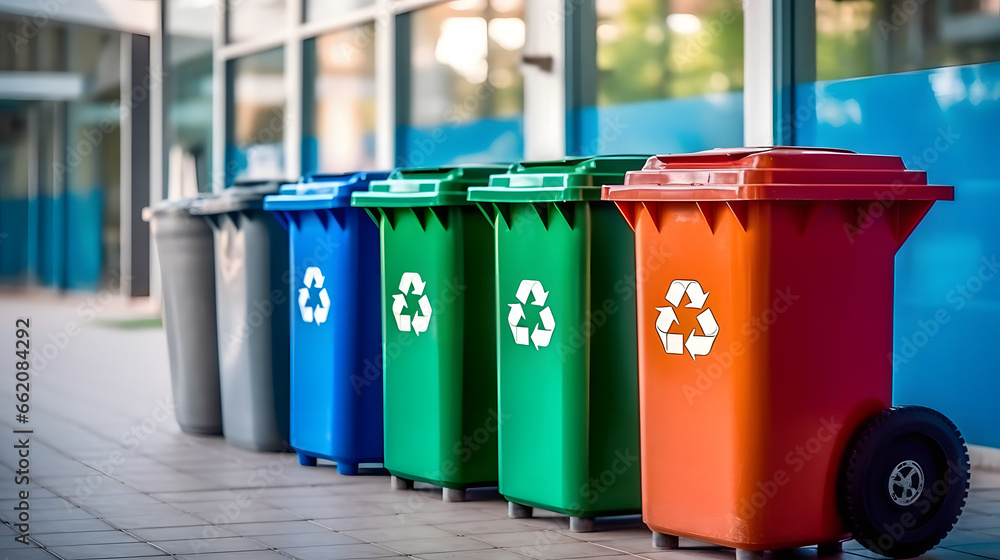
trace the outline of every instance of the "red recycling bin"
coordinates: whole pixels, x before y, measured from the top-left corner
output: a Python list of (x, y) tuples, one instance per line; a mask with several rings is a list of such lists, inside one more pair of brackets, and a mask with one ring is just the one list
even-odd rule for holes
[(923, 407), (892, 407), (892, 328), (894, 255), (936, 200), (952, 200), (953, 187), (927, 185), (925, 172), (907, 170), (898, 157), (862, 155), (847, 151), (795, 148), (745, 148), (651, 157), (642, 170), (628, 173), (624, 185), (604, 187), (603, 199), (615, 201), (636, 235), (643, 520), (654, 530), (654, 545), (671, 548), (681, 536), (738, 548), (739, 555), (815, 544), (834, 545), (853, 536), (873, 551), (896, 557), (915, 556), (936, 545), (957, 521), (967, 495), (969, 467), (966, 446), (954, 425), (941, 414)]

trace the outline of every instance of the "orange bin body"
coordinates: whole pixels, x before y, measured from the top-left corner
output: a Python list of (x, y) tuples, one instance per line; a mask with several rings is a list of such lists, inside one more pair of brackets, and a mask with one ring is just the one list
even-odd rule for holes
[(838, 511), (837, 478), (846, 443), (864, 420), (890, 406), (894, 254), (936, 200), (952, 199), (952, 187), (927, 186), (925, 172), (907, 171), (898, 157), (860, 155), (845, 151), (792, 148), (740, 149), (651, 157), (641, 171), (628, 173), (625, 185), (604, 187), (603, 198), (615, 201), (636, 233), (643, 520), (655, 531), (753, 551), (832, 543), (849, 538)]

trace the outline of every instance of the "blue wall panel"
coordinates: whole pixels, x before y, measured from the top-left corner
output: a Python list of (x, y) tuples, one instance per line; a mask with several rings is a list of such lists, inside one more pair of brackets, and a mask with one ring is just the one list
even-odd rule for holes
[(955, 202), (938, 202), (896, 257), (896, 295), (894, 333), (894, 400), (899, 404), (923, 404), (940, 410), (956, 422), (970, 443), (1000, 447), (1000, 379), (995, 357), (1000, 321), (1000, 183), (1000, 62), (839, 81), (802, 84), (796, 90), (796, 144), (845, 148), (861, 152), (900, 155), (909, 168), (927, 170), (929, 182), (956, 186)]
[(743, 144), (743, 92), (734, 92), (685, 98), (671, 99), (576, 109), (571, 115), (571, 131), (568, 150), (571, 154), (583, 156), (613, 154), (655, 154), (697, 151), (719, 147), (739, 146)]

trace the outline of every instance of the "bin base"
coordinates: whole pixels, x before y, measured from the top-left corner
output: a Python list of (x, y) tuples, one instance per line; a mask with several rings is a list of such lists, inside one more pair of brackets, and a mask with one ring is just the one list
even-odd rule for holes
[(414, 486), (414, 481), (409, 479), (403, 478), (393, 475), (390, 478), (390, 486), (392, 490), (403, 490), (412, 489)]
[(317, 458), (312, 456), (297, 452), (298, 459), (300, 466), (308, 466), (310, 467), (317, 466)]
[(533, 514), (533, 507), (520, 504), (513, 502), (508, 502), (508, 517), (512, 519), (523, 518), (531, 518)]
[(459, 489), (443, 487), (442, 490), (442, 500), (445, 502), (465, 502), (465, 489)]
[(187, 434), (203, 436), (221, 436), (223, 433), (221, 426), (200, 426), (177, 423), (183, 433)]
[(653, 532), (652, 537), (652, 547), (657, 550), (670, 550), (679, 548), (679, 537), (662, 533)]
[(590, 532), (594, 531), (594, 518), (590, 517), (589, 518), (572, 516), (570, 518), (570, 532)]
[(336, 465), (338, 473), (342, 475), (358, 475), (359, 467), (358, 463), (342, 461), (338, 461)]
[(291, 450), (284, 444), (279, 442), (259, 441), (239, 439), (229, 436), (225, 436), (225, 440), (228, 445), (238, 448), (256, 452), (286, 452)]
[(758, 560), (764, 557), (764, 551), (749, 551), (740, 549), (736, 549), (736, 560)]

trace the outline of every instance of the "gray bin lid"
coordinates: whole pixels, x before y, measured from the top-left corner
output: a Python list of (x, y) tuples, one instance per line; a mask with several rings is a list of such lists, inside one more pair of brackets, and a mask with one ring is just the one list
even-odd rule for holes
[(256, 181), (252, 182), (237, 183), (219, 193), (213, 194), (197, 200), (192, 205), (190, 211), (192, 215), (208, 215), (219, 214), (249, 210), (263, 210), (263, 200), (265, 196), (278, 193), (284, 181)]
[(171, 199), (163, 200), (149, 207), (143, 208), (142, 213), (142, 220), (149, 223), (153, 217), (161, 217), (169, 215), (189, 214), (193, 206), (200, 200), (210, 196), (208, 193), (201, 193), (196, 196), (177, 199)]

